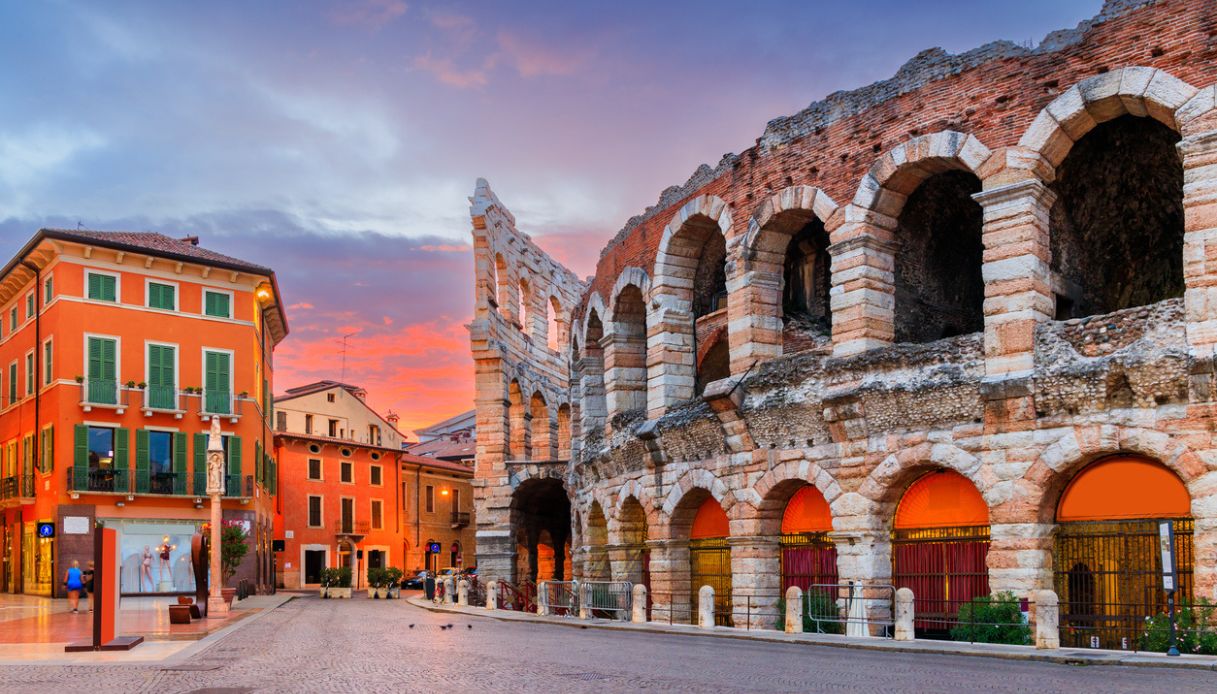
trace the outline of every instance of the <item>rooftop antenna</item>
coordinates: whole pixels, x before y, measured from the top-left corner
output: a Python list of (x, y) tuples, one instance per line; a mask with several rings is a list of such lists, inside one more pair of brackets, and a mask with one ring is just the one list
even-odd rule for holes
[(341, 353), (341, 371), (340, 382), (346, 383), (345, 374), (345, 368), (348, 340), (360, 331), (356, 330), (355, 331), (341, 335), (341, 342), (342, 346)]

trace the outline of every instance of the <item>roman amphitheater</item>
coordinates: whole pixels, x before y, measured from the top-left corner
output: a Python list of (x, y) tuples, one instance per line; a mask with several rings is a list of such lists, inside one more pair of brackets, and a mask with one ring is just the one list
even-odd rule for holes
[(651, 619), (688, 621), (700, 585), (714, 586), (721, 623), (767, 626), (786, 587), (854, 582), (869, 589), (912, 587), (921, 630), (939, 627), (975, 595), (1054, 589), (1060, 597), (1062, 643), (1098, 638), (1109, 647), (1163, 607), (1158, 521), (1169, 520), (1174, 532), (1178, 581), (1183, 598), (1217, 598), (1217, 130), (1217, 16), (1208, 0), (1109, 0), (1099, 15), (1032, 48), (999, 41), (956, 56), (935, 48), (915, 56), (889, 80), (829, 96), (798, 113), (770, 121), (752, 148), (700, 169), (627, 224), (603, 249), (594, 276), (583, 282), (539, 249), (483, 180), (471, 198), (477, 303), (470, 333), (477, 372), (477, 555), (482, 575), (519, 584), (540, 579), (616, 580), (649, 586)]

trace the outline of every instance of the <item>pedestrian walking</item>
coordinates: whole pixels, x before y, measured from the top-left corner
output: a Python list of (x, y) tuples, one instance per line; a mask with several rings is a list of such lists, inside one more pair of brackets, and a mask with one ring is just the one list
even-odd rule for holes
[(78, 613), (79, 601), (81, 592), (84, 587), (82, 573), (78, 561), (73, 560), (70, 567), (65, 573), (64, 580), (64, 584), (67, 590), (72, 613)]
[(89, 612), (93, 612), (95, 600), (94, 585), (94, 561), (88, 561), (85, 569), (82, 573), (82, 581), (83, 583), (82, 596), (88, 600)]

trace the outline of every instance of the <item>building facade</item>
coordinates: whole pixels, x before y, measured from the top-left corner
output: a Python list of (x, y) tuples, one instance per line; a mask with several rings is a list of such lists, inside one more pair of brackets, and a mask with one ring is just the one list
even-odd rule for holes
[(883, 83), (832, 95), (794, 115), (770, 121), (754, 148), (702, 168), (629, 223), (606, 247), (587, 286), (538, 250), (482, 180), (472, 198), (476, 301), (471, 333), (477, 388), (478, 555), (485, 576), (516, 580), (578, 577), (647, 583), (659, 618), (689, 619), (700, 585), (715, 585), (723, 620), (740, 625), (746, 603), (757, 627), (773, 626), (774, 608), (785, 586), (846, 582), (914, 589), (922, 632), (943, 631), (970, 597), (1053, 588), (1061, 599), (1064, 643), (1124, 647), (1145, 617), (1165, 610), (1156, 540), (1161, 520), (1174, 532), (1179, 588), (1189, 598), (1217, 598), (1217, 450), (1213, 437), (1217, 260), (1217, 105), (1209, 4), (1193, 0), (1109, 1), (1099, 15), (1032, 48), (1000, 42), (958, 55), (925, 50)]
[[(285, 548), (278, 558), (284, 588), (317, 587), (323, 568), (348, 566), (353, 569), (355, 587), (365, 585), (367, 568), (392, 566), (408, 571), (430, 565), (433, 569), (448, 566), (450, 561), (473, 556), (470, 520), (472, 467), (403, 453), (404, 436), (396, 429), (396, 418), (390, 414), (383, 417), (367, 404), (365, 389), (334, 381), (322, 381), (292, 389), (276, 399), (275, 451), (281, 467), (284, 514), (277, 536)], [(434, 544), (442, 549), (429, 553)]]
[(4, 362), (0, 419), (0, 553), (0, 590), (45, 595), (61, 594), (60, 577), (70, 562), (91, 560), (95, 522), (120, 530), (122, 557), (120, 589), (124, 594), (192, 592), (195, 588), (189, 562), (190, 540), (209, 520), (206, 498), (206, 437), (212, 417), (221, 419), (228, 462), (223, 512), (225, 520), (244, 523), (252, 548), (233, 581), (248, 579), (263, 591), (274, 587), (271, 541), (278, 507), (269, 414), (274, 348), (287, 334), (287, 324), (272, 270), (206, 250), (193, 238), (178, 240), (160, 234), (43, 229), (3, 268), (0, 295), (5, 317), (0, 335), (0, 361)]

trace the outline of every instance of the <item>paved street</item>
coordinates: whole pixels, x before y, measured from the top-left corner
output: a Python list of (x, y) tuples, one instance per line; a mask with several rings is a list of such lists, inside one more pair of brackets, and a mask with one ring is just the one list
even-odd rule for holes
[(613, 632), (430, 613), (400, 601), (324, 601), (313, 597), (298, 599), (253, 620), (200, 653), (174, 665), (0, 666), (0, 690), (28, 692), (187, 692), (203, 690), (252, 691), (486, 691), (627, 691), (640, 690), (706, 692), (753, 691), (951, 691), (1212, 692), (1217, 675), (1211, 672), (1121, 667), (1082, 667), (969, 657), (899, 654), (670, 635)]

